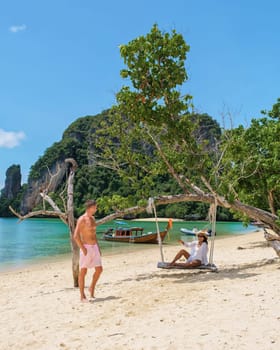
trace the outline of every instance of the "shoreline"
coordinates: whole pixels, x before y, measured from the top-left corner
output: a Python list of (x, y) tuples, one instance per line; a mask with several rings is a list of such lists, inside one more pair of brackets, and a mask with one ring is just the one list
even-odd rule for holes
[[(168, 350), (188, 348), (209, 350), (214, 349), (222, 350), (235, 349), (275, 350), (279, 348), (280, 342), (278, 335), (280, 323), (279, 311), (275, 304), (279, 298), (279, 259), (272, 248), (268, 247), (260, 231), (243, 235), (230, 236), (215, 240), (214, 262), (219, 269), (217, 273), (198, 270), (166, 270), (157, 268), (157, 263), (160, 259), (160, 252), (156, 245), (147, 250), (131, 251), (126, 254), (103, 255), (104, 270), (96, 288), (96, 298), (94, 303), (80, 303), (78, 289), (73, 287), (71, 261), (65, 260), (37, 264), (21, 270), (1, 273), (0, 307), (1, 313), (0, 326), (0, 349), (40, 350), (57, 349), (75, 350), (79, 348), (90, 349), (97, 346), (100, 350), (117, 349), (159, 349)], [(169, 261), (180, 248), (180, 245), (165, 245), (163, 248), (165, 260)], [(92, 272), (86, 275), (86, 289), (90, 285)]]
[[(71, 264), (72, 262), (72, 252), (57, 255), (36, 257), (32, 259), (28, 259), (24, 260), (19, 263), (11, 261), (12, 262), (4, 262), (0, 268), (0, 274), (8, 272), (14, 272), (32, 268), (32, 266), (67, 261)], [(159, 246), (156, 244), (135, 244), (131, 243), (128, 245), (124, 245), (120, 244), (118, 247), (114, 247), (105, 249), (101, 249), (102, 257), (124, 255), (141, 251), (154, 249), (159, 251)], [(243, 234), (242, 232), (232, 234), (227, 236), (225, 235), (215, 237), (215, 241), (230, 238), (234, 236), (251, 235), (249, 234), (261, 232), (258, 230)], [(177, 245), (177, 241), (165, 243), (163, 243), (163, 250), (167, 247), (173, 247)], [(182, 236), (182, 239), (186, 239), (191, 238), (191, 236)], [(162, 218), (162, 223), (166, 220), (168, 221), (169, 219)], [(210, 244), (210, 238), (209, 241)]]
[[(1, 243), (0, 254), (0, 271), (17, 270), (30, 265), (44, 261), (63, 258), (64, 255), (71, 255), (71, 246), (69, 242), (69, 234), (58, 219), (50, 220), (41, 219), (33, 221), (26, 221), (21, 225), (15, 227), (19, 230), (16, 234), (14, 229), (11, 230), (11, 225), (4, 226), (4, 231), (1, 231), (0, 238)], [(113, 242), (109, 243), (102, 240), (102, 236), (103, 231), (97, 232), (103, 255), (112, 254), (124, 253), (128, 250), (146, 249), (137, 245), (132, 245), (118, 244)], [(174, 244), (183, 235), (180, 231), (180, 227), (188, 227), (187, 222), (177, 221), (178, 219), (173, 219), (173, 227), (165, 240), (164, 244)], [(219, 222), (216, 224), (221, 225), (218, 229), (218, 236), (227, 233), (227, 226), (229, 234), (236, 234), (249, 232), (236, 222), (232, 225), (227, 223), (224, 225)], [(143, 227), (145, 231), (156, 231), (155, 218), (143, 218), (137, 223), (126, 222), (129, 226), (134, 225)], [(160, 228), (164, 228), (170, 219), (165, 217), (158, 218)], [(206, 226), (197, 222), (198, 227)], [(16, 223), (12, 218), (12, 226)], [(42, 232), (42, 235), (38, 236), (38, 231)], [(195, 227), (191, 223), (190, 228)], [(51, 225), (48, 221), (52, 221)], [(255, 226), (253, 229), (256, 230)]]
[(159, 222), (169, 222), (167, 221), (172, 220), (174, 222), (185, 222), (185, 220), (181, 219), (168, 218), (162, 217), (158, 217), (160, 218), (155, 219), (157, 218), (144, 218), (134, 219), (131, 221), (138, 221), (142, 222), (140, 221), (155, 222), (157, 220)]
[[(3, 262), (0, 268), (0, 274), (7, 272), (19, 271), (30, 268), (35, 265), (39, 265), (43, 264), (54, 263), (62, 261), (69, 261), (70, 265), (72, 262), (72, 252), (65, 253), (56, 255), (36, 257), (32, 259), (27, 259), (20, 262)], [(102, 254), (104, 257), (108, 256), (123, 255), (140, 251), (146, 250), (150, 250), (154, 248), (159, 250), (159, 246), (156, 244), (134, 244), (132, 243), (123, 245), (120, 243), (119, 247), (115, 247), (104, 249), (101, 248)], [(215, 237), (215, 241), (224, 239), (246, 235), (249, 235), (253, 233), (259, 233), (263, 231), (256, 227), (256, 230), (250, 232), (244, 233), (234, 233), (230, 235), (223, 235)], [(163, 248), (169, 247), (173, 247), (177, 245), (177, 241), (163, 242)], [(182, 239), (190, 239), (192, 236), (186, 236), (182, 235)], [(162, 222), (170, 220), (168, 219), (162, 218)], [(145, 220), (139, 219), (142, 221), (147, 221)], [(209, 238), (209, 243), (211, 241)]]

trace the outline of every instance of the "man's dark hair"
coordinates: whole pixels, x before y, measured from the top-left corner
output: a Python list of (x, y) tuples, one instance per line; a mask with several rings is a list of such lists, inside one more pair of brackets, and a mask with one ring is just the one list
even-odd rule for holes
[(87, 209), (93, 206), (96, 206), (97, 204), (95, 200), (87, 200), (85, 203), (85, 205), (86, 209)]

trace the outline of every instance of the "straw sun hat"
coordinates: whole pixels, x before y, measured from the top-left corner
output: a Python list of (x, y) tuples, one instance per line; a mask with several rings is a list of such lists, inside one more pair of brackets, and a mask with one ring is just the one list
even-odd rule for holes
[(208, 239), (209, 237), (209, 233), (208, 235), (207, 231), (198, 231), (196, 235), (199, 236), (199, 235), (202, 236), (200, 235), (204, 236), (204, 238)]

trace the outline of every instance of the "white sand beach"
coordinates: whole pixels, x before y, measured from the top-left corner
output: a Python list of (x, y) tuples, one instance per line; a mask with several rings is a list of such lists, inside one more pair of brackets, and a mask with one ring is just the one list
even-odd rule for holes
[[(47, 350), (64, 349), (178, 349), (203, 349), (207, 350), (234, 349), (275, 350), (280, 348), (280, 306), (279, 259), (265, 241), (260, 230), (251, 234), (229, 237), (215, 240), (214, 262), (219, 268), (219, 273), (196, 270), (165, 270), (156, 268), (160, 257), (158, 246), (149, 249), (121, 255), (103, 255), (104, 272), (96, 288), (96, 298), (94, 302), (82, 304), (79, 300), (79, 290), (72, 287), (71, 257), (62, 261), (41, 263), (21, 270), (1, 273), (0, 305), (1, 309), (0, 326), (0, 350), (17, 349)], [(172, 245), (164, 244), (164, 255), (166, 260), (170, 260), (180, 247)], [(88, 286), (92, 274), (88, 274), (87, 281)]]

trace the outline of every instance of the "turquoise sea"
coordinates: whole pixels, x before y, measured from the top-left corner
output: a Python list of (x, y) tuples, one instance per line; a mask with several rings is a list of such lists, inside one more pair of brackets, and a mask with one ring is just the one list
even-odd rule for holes
[[(20, 222), (14, 218), (0, 218), (0, 270), (7, 270), (22, 267), (34, 262), (46, 259), (58, 259), (66, 254), (71, 255), (68, 227), (58, 219), (30, 219)], [(152, 246), (148, 244), (135, 244), (110, 242), (102, 240), (102, 232), (104, 232), (109, 228), (123, 226), (125, 224), (129, 226), (140, 226), (144, 228), (146, 232), (152, 231), (156, 232), (156, 226), (155, 222), (141, 221), (117, 221), (98, 226), (97, 233), (103, 255), (110, 254), (120, 254), (137, 249), (148, 249)], [(194, 238), (183, 235), (180, 231), (180, 228), (185, 228), (192, 229), (195, 227), (199, 229), (205, 229), (210, 227), (208, 222), (194, 222), (174, 221), (169, 236), (165, 239), (164, 244), (177, 244), (177, 240), (181, 238), (188, 240)], [(217, 222), (216, 229), (217, 234), (216, 237), (221, 237), (226, 235), (243, 234), (258, 230), (256, 226), (249, 225), (246, 229), (240, 222)], [(165, 228), (166, 222), (159, 222), (160, 231)]]

